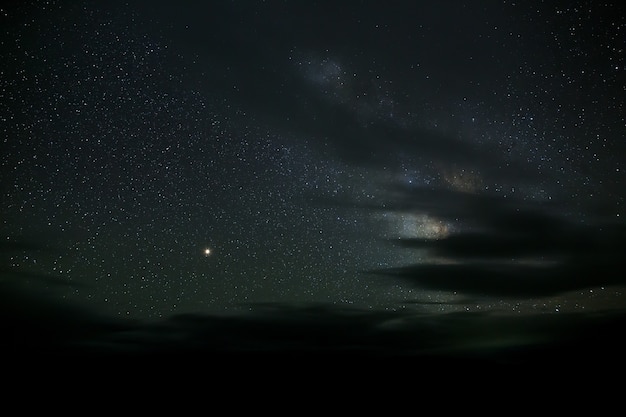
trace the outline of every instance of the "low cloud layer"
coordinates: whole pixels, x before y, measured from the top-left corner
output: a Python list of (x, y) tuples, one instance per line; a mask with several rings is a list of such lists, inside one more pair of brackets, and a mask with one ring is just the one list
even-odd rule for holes
[(472, 296), (515, 297), (534, 297), (559, 295), (566, 292), (596, 287), (626, 284), (623, 272), (626, 265), (623, 256), (626, 245), (626, 229), (622, 223), (598, 220), (586, 222), (539, 203), (518, 202), (490, 197), (450, 191), (435, 191), (419, 190), (414, 193), (407, 191), (385, 209), (422, 212), (447, 221), (459, 221), (462, 226), (449, 234), (436, 239), (418, 238), (404, 238), (391, 240), (390, 245), (421, 251), (426, 254), (425, 262), (393, 268), (374, 270), (369, 272), (395, 277), (420, 288), (456, 292)]

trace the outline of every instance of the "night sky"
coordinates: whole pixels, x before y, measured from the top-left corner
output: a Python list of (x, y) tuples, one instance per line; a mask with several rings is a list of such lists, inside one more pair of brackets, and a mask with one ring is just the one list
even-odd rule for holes
[(622, 2), (572, 1), (143, 1), (95, 1), (16, 1), (0, 8), (0, 275), (4, 344), (21, 349), (49, 345), (123, 350), (129, 345), (180, 349), (173, 339), (197, 348), (265, 350), (293, 348), (309, 352), (359, 346), (360, 351), (455, 352), (562, 346), (574, 340), (613, 340), (614, 322), (623, 323), (626, 292), (626, 8)]

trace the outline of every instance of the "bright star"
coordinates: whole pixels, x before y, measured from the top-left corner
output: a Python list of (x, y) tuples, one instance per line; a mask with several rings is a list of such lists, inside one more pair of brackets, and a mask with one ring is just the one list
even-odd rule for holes
[(212, 253), (211, 252), (210, 248), (205, 248), (204, 251), (204, 255), (206, 256), (208, 256)]

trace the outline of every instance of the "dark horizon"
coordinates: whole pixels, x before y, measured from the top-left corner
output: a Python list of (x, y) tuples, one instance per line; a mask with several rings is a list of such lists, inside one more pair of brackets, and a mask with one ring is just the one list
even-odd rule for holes
[(87, 361), (96, 360), (99, 367), (111, 366), (115, 369), (130, 364), (137, 370), (158, 365), (165, 371), (193, 365), (198, 370), (219, 366), (215, 371), (222, 372), (225, 365), (282, 366), (289, 364), (318, 371), (337, 364), (350, 367), (366, 363), (373, 369), (402, 360), (404, 370), (418, 369), (423, 372), (448, 370), (456, 373), (464, 371), (567, 371), (573, 366), (578, 372), (598, 370), (606, 366), (617, 369), (624, 365), (624, 341), (620, 331), (626, 323), (626, 310), (609, 310), (602, 312), (547, 313), (530, 315), (490, 312), (419, 313), (413, 310), (387, 311), (341, 307), (325, 304), (295, 305), (272, 303), (252, 306), (248, 313), (208, 314), (182, 314), (156, 320), (139, 320), (103, 315), (82, 306), (68, 304), (3, 287), (0, 329), (3, 341), (0, 346), (3, 357), (13, 359), (6, 369), (61, 366), (67, 371), (77, 371)]

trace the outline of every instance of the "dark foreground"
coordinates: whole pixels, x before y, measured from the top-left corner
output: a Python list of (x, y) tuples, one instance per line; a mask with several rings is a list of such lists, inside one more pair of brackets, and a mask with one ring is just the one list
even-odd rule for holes
[(100, 316), (77, 308), (42, 301), (26, 303), (5, 298), (2, 303), (1, 344), (5, 367), (17, 369), (35, 364), (87, 369), (91, 367), (124, 366), (166, 369), (190, 369), (214, 372), (233, 366), (310, 370), (333, 369), (362, 366), (402, 370), (484, 370), (488, 369), (521, 371), (555, 369), (615, 370), (624, 368), (626, 347), (622, 334), (626, 326), (626, 314), (620, 311), (594, 313), (517, 315), (494, 313), (476, 313), (424, 314), (413, 311), (386, 312), (340, 308), (323, 305), (301, 306), (270, 305), (258, 306), (250, 313), (231, 315), (180, 315), (157, 321), (134, 321)]

